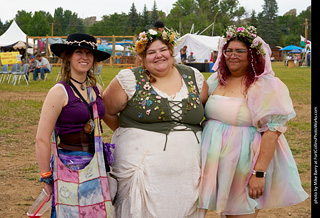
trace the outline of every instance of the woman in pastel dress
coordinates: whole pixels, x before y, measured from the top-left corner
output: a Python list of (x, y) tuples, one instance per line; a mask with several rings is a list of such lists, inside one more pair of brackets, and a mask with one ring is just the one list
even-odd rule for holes
[(142, 66), (131, 69), (121, 70), (117, 76), (113, 79), (104, 93), (103, 97), (106, 107), (105, 121), (114, 132), (112, 143), (116, 144), (113, 153), (115, 161), (112, 165), (112, 173), (117, 180), (117, 184), (110, 186), (111, 193), (118, 189), (114, 202), (116, 217), (131, 218), (204, 218), (206, 210), (197, 208), (201, 169), (200, 165), (201, 149), (200, 141), (202, 130), (200, 124), (204, 116), (203, 105), (207, 98), (207, 85), (203, 76), (198, 70), (183, 65), (175, 64), (173, 55), (175, 33), (170, 31), (166, 32), (158, 32), (150, 30), (140, 34), (135, 49), (141, 59)]
[(286, 122), (296, 116), (286, 85), (278, 78), (274, 76), (270, 61), (271, 51), (268, 45), (257, 35), (254, 27), (239, 27), (231, 26), (227, 28), (226, 37), (220, 40), (218, 57), (213, 69), (217, 72), (207, 80), (209, 88), (209, 98), (205, 107), (205, 115), (207, 120), (204, 125), (202, 140), (202, 169), (201, 188), (198, 207), (215, 211), (223, 217), (256, 217), (260, 209), (282, 207), (297, 204), (305, 200), (308, 196), (301, 186), (298, 170), (287, 142), (284, 136)]

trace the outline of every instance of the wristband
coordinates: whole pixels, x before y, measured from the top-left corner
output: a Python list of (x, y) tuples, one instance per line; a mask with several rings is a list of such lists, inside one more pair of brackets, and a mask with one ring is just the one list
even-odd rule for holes
[(46, 173), (40, 174), (41, 178), (43, 178), (47, 177), (52, 176), (52, 172), (50, 169), (50, 171)]
[(40, 177), (40, 182), (44, 182), (50, 185), (51, 184), (53, 183), (53, 179), (52, 174), (51, 176), (43, 178), (44, 177)]

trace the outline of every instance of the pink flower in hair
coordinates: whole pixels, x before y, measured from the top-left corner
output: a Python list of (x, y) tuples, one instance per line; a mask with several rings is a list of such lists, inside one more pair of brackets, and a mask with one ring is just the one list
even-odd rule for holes
[(244, 32), (244, 28), (243, 27), (239, 27), (237, 30), (237, 32)]

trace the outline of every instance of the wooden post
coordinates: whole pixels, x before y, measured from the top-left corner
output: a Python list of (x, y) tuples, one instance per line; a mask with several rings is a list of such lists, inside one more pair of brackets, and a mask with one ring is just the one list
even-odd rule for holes
[(112, 58), (113, 56), (111, 65), (113, 65), (113, 61), (116, 60), (115, 51), (116, 50), (115, 45), (116, 45), (115, 42), (115, 37), (113, 34), (112, 39)]
[(307, 66), (307, 45), (308, 31), (308, 20), (306, 17), (305, 22), (305, 66)]
[(48, 35), (46, 35), (46, 58), (48, 58), (49, 54), (49, 52), (48, 48), (49, 44)]
[(305, 40), (307, 43), (308, 35), (308, 20), (306, 17), (305, 22)]

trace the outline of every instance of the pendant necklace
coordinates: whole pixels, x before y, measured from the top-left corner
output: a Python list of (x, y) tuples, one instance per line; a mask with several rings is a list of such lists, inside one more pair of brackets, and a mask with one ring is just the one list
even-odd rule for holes
[(85, 86), (83, 84), (87, 81), (87, 77), (85, 80), (86, 81), (80, 82), (71, 77), (70, 78), (70, 79), (77, 83), (81, 85), (81, 89), (84, 91), (85, 90)]

